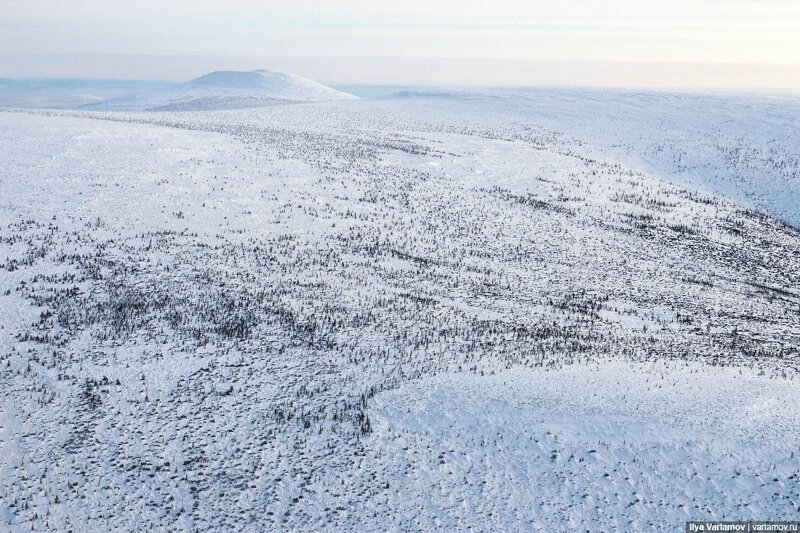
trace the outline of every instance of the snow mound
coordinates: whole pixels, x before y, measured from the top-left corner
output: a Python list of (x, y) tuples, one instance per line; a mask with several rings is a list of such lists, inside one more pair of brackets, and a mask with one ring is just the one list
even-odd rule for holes
[(97, 104), (92, 104), (86, 108), (102, 110), (186, 111), (199, 110), (248, 108), (290, 103), (305, 103), (357, 99), (354, 95), (339, 91), (316, 82), (293, 74), (262, 69), (250, 71), (216, 71), (177, 85), (169, 89), (111, 99)]
[(380, 513), (387, 508), (421, 530), (578, 530), (590, 524), (597, 531), (638, 530), (674, 531), (691, 518), (738, 519), (748, 516), (770, 516), (777, 520), (797, 516), (791, 494), (797, 494), (795, 449), (798, 433), (782, 430), (798, 423), (798, 402), (777, 400), (796, 385), (790, 380), (773, 380), (748, 369), (713, 369), (693, 364), (632, 364), (610, 361), (593, 368), (579, 365), (548, 371), (516, 369), (489, 376), (440, 374), (375, 396), (369, 414), (374, 430), (370, 438), (371, 452), (360, 467), (376, 472), (376, 486), (388, 486), (403, 498), (364, 499), (362, 514)]

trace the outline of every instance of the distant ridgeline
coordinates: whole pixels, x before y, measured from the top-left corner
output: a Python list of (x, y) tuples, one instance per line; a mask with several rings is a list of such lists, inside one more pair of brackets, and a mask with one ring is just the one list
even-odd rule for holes
[(216, 71), (183, 83), (123, 80), (36, 79), (26, 80), (0, 79), (0, 106), (13, 107), (77, 108), (91, 110), (124, 111), (181, 111), (259, 107), (279, 104), (320, 102), (357, 99), (354, 95), (331, 88), (311, 80), (288, 73), (266, 70), (248, 71)]

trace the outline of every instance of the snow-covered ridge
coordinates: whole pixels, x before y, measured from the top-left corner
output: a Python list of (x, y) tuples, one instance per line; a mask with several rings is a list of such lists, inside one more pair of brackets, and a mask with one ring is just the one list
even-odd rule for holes
[(293, 74), (262, 69), (250, 71), (215, 71), (167, 89), (120, 97), (86, 106), (91, 109), (136, 111), (140, 110), (155, 111), (182, 111), (212, 109), (229, 109), (255, 107), (285, 103), (298, 103), (321, 102), (357, 99), (356, 96), (331, 88), (314, 81)]

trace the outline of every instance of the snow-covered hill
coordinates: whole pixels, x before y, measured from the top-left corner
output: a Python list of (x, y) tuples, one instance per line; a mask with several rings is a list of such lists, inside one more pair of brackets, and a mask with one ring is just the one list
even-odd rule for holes
[[(792, 146), (769, 141), (800, 115), (792, 104), (768, 115), (769, 101), (754, 101), (751, 108), (720, 97), (732, 114), (723, 132), (705, 124), (708, 115), (679, 112), (683, 96), (607, 98), (606, 118), (580, 117), (581, 104), (565, 93), (546, 117), (488, 100), (414, 97), (187, 113), (0, 111), (0, 505), (0, 530), (255, 531), (683, 530), (685, 519), (794, 519), (800, 505), (798, 372), (800, 363), (800, 230), (748, 205), (681, 182), (641, 156), (648, 145), (688, 154), (704, 168), (743, 164), (748, 173), (731, 172), (732, 186), (754, 187), (759, 176), (784, 176), (782, 189), (764, 188), (763, 200), (791, 188)], [(640, 107), (643, 118), (620, 125), (607, 117), (628, 106)], [(735, 159), (707, 147), (731, 141), (745, 147)]]
[(279, 104), (319, 102), (356, 99), (357, 97), (293, 74), (268, 70), (255, 70), (253, 71), (216, 71), (167, 89), (120, 97), (84, 106), (84, 109), (127, 111), (183, 111), (248, 108)]

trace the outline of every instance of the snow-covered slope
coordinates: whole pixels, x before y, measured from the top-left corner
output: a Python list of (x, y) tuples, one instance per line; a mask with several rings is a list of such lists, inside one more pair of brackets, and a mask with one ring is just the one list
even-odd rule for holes
[(656, 174), (674, 183), (712, 194), (724, 196), (742, 205), (764, 212), (800, 227), (800, 95), (705, 94), (601, 89), (514, 88), (510, 89), (405, 91), (395, 96), (408, 108), (433, 107), (443, 111), (448, 117), (475, 116), (475, 109), (482, 109), (480, 123), (533, 122), (568, 134), (578, 141), (593, 148), (596, 155), (620, 161), (632, 168)]
[(797, 515), (800, 432), (788, 429), (800, 427), (800, 398), (795, 392), (797, 381), (770, 379), (748, 369), (718, 368), (713, 375), (700, 365), (662, 362), (649, 365), (607, 362), (598, 365), (569, 367), (549, 372), (514, 369), (490, 376), (446, 375), (425, 379), (376, 396), (369, 413), (375, 429), (370, 438), (371, 452), (365, 462), (379, 475), (375, 485), (392, 487), (363, 502), (368, 514), (396, 514), (423, 530), (538, 531), (680, 531), (682, 523), (697, 517), (732, 520), (754, 517), (789, 520)]
[[(800, 499), (797, 383), (800, 359), (800, 230), (728, 199), (673, 182), (625, 147), (587, 134), (562, 103), (562, 122), (488, 105), (440, 98), (406, 98), (193, 113), (0, 112), (0, 501), (0, 530), (281, 531), (684, 530), (684, 519), (782, 519), (796, 516)], [(764, 141), (757, 134), (798, 115), (788, 104), (779, 118), (727, 103), (737, 114), (724, 133), (751, 148)], [(658, 121), (641, 120), (639, 136), (691, 150), (686, 141), (659, 133)], [(679, 131), (703, 131), (685, 113)], [(772, 167), (761, 157), (749, 159), (754, 169)]]
[(257, 107), (285, 103), (316, 102), (356, 99), (357, 97), (293, 74), (268, 70), (256, 70), (252, 71), (216, 71), (165, 90), (155, 91), (118, 98), (85, 106), (86, 109), (127, 111), (151, 110), (156, 111), (182, 111)]

